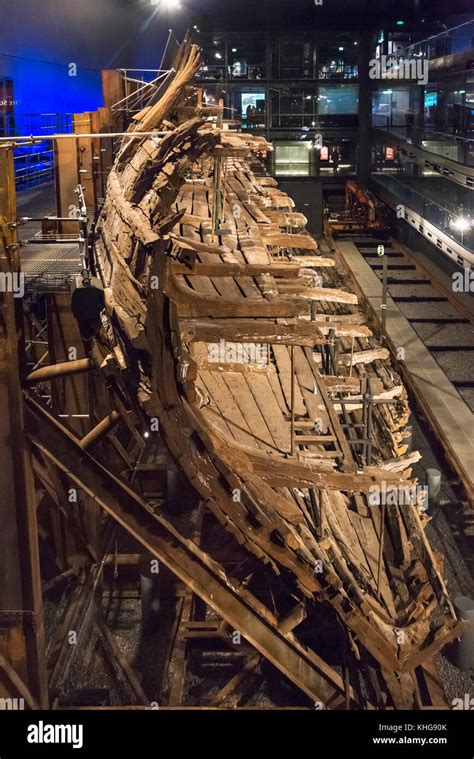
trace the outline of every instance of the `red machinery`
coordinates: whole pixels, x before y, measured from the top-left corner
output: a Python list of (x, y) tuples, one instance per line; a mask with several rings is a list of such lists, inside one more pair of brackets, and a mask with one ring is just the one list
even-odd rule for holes
[(345, 187), (345, 206), (346, 212), (350, 212), (351, 218), (361, 223), (367, 230), (374, 231), (388, 231), (388, 224), (385, 215), (383, 204), (368, 190), (364, 189), (354, 180), (347, 180)]

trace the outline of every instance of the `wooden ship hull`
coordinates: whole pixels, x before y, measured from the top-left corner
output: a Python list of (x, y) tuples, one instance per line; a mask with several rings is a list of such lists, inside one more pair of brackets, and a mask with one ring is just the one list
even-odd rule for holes
[(409, 418), (407, 394), (382, 345), (373, 334), (354, 294), (329, 249), (322, 249), (305, 229), (306, 220), (272, 178), (254, 173), (259, 158), (269, 147), (263, 139), (221, 129), (217, 110), (203, 104), (200, 91), (191, 83), (199, 65), (199, 49), (185, 42), (174, 65), (176, 74), (165, 92), (138, 115), (129, 130), (148, 133), (142, 137), (125, 137), (108, 181), (108, 190), (95, 233), (94, 262), (105, 291), (106, 312), (99, 330), (89, 342), (91, 356), (102, 371), (114, 372), (136, 401), (137, 414), (147, 427), (155, 422), (169, 452), (209, 510), (238, 543), (284, 583), (294, 606), (277, 610), (280, 629), (290, 637), (301, 622), (317, 627), (323, 608), (334, 614), (347, 632), (351, 654), (357, 662), (363, 652), (379, 667), (391, 706), (408, 709), (418, 704), (415, 672), (462, 631), (447, 593), (440, 559), (430, 546), (424, 531), (428, 518), (421, 504), (388, 497), (382, 504), (374, 503), (374, 493), (418, 493), (411, 469), (420, 456), (408, 450), (406, 426)]

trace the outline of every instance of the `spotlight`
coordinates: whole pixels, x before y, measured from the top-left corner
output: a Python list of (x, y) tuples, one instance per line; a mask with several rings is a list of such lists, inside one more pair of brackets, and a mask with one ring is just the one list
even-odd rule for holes
[(470, 221), (466, 218), (461, 216), (457, 218), (452, 221), (452, 227), (458, 231), (463, 232), (468, 230), (472, 227)]
[(180, 9), (181, 5), (180, 0), (150, 0), (151, 5), (156, 6), (160, 6), (166, 10), (175, 10)]
[(150, 434), (150, 433), (146, 431), (145, 433), (144, 431), (144, 438), (147, 439), (149, 438)]
[(237, 48), (232, 48), (232, 52), (235, 53), (237, 52)]
[(218, 59), (222, 59), (222, 55), (220, 53), (216, 52), (215, 54), (215, 58)]
[(339, 51), (343, 51), (344, 49), (345, 48), (341, 46), (339, 47), (338, 48)]

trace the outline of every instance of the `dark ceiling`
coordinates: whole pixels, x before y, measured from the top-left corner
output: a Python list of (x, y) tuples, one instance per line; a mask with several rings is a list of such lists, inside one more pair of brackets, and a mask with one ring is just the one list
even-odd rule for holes
[(322, 0), (322, 5), (315, 5), (315, 0), (242, 0), (181, 0), (182, 8), (191, 15), (192, 19), (206, 29), (221, 28), (225, 25), (228, 29), (289, 27), (304, 29), (308, 24), (327, 29), (342, 29), (346, 30), (366, 28), (375, 29), (400, 19), (404, 20), (407, 26), (415, 26), (423, 22), (427, 24), (433, 21), (444, 21), (455, 14), (474, 14), (473, 0), (390, 0)]

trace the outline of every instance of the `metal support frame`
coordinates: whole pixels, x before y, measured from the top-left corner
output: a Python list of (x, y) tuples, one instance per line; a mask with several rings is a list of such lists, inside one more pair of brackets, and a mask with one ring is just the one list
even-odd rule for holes
[[(25, 445), (23, 404), (20, 382), (20, 359), (23, 349), (23, 318), (22, 307), (11, 292), (0, 292), (0, 455), (3, 471), (11, 474), (0, 479), (0, 595), (0, 696), (8, 698), (32, 694), (25, 699), (30, 707), (48, 707), (48, 698), (44, 649), (43, 615), (35, 498), (30, 449)], [(13, 149), (0, 148), (0, 267), (3, 274), (19, 274), (19, 250), (17, 242)], [(7, 617), (14, 610), (14, 617)]]

